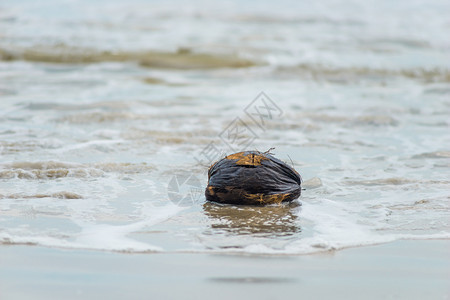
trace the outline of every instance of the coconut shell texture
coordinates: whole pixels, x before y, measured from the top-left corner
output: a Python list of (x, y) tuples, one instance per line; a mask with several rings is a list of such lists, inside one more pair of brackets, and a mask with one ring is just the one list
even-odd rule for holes
[(246, 151), (229, 155), (213, 164), (208, 171), (208, 183), (205, 194), (207, 200), (220, 203), (250, 205), (255, 205), (278, 204), (282, 202), (289, 202), (298, 198), (301, 193), (301, 177), (297, 171), (287, 164), (267, 153), (263, 153), (256, 151)]

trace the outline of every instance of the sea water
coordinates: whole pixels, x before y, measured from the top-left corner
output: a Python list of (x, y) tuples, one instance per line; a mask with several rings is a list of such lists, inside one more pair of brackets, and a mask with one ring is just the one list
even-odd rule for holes
[[(198, 252), (284, 254), (304, 254), (406, 239), (450, 239), (450, 158), (450, 3), (446, 1), (283, 1), (55, 1), (7, 0), (0, 2), (0, 244), (18, 244), (128, 252)], [(243, 150), (269, 150), (294, 168), (303, 176), (302, 197), (290, 204), (260, 207), (232, 206), (207, 203), (204, 196), (209, 165), (227, 154)]]

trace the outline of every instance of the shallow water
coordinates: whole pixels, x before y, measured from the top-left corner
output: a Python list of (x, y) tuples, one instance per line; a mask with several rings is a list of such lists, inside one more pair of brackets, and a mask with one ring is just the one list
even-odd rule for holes
[[(450, 4), (446, 1), (380, 2), (355, 3), (328, 1), (317, 4), (286, 1), (270, 2), (180, 2), (174, 7), (159, 1), (128, 1), (63, 2), (48, 1), (3, 1), (0, 10), (0, 243), (132, 252), (218, 252), (300, 254), (406, 239), (450, 238), (449, 214), (450, 162), (450, 40), (448, 36)], [(267, 150), (273, 146), (275, 156), (294, 166), (304, 179), (304, 190), (299, 200), (289, 205), (261, 207), (222, 206), (205, 202), (203, 191), (207, 181), (206, 171), (210, 163), (225, 154), (245, 149)]]

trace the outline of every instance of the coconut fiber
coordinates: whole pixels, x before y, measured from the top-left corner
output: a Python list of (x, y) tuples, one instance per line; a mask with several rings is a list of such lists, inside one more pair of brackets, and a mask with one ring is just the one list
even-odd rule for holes
[(229, 155), (213, 164), (208, 171), (208, 183), (205, 194), (207, 200), (221, 203), (234, 204), (256, 205), (275, 204), (292, 201), (298, 198), (301, 193), (301, 177), (297, 171), (290, 166), (266, 152), (262, 153), (258, 151), (246, 151)]

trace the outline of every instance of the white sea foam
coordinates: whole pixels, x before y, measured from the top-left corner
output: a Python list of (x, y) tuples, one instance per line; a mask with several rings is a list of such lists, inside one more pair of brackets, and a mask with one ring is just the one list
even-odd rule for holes
[(18, 230), (14, 230), (10, 233), (4, 232), (0, 232), (0, 244), (26, 244), (53, 247), (110, 251), (128, 252), (132, 253), (137, 252), (158, 252), (163, 251), (162, 247), (157, 246), (131, 239), (127, 236), (132, 233), (155, 225), (171, 218), (184, 209), (172, 204), (164, 207), (152, 207), (150, 213), (147, 211), (142, 214), (139, 221), (124, 225), (118, 225), (100, 224), (77, 218), (72, 218), (73, 222), (82, 230), (80, 232), (70, 235), (66, 238), (56, 238), (49, 235), (42, 235), (30, 232), (25, 228)]
[(121, 139), (118, 139), (114, 140), (95, 140), (87, 142), (82, 143), (78, 143), (74, 145), (70, 145), (55, 149), (51, 151), (55, 153), (62, 153), (70, 151), (76, 151), (83, 150), (86, 148), (90, 148), (90, 147), (98, 149), (105, 149), (105, 152), (113, 149), (115, 145), (122, 143), (124, 141)]

